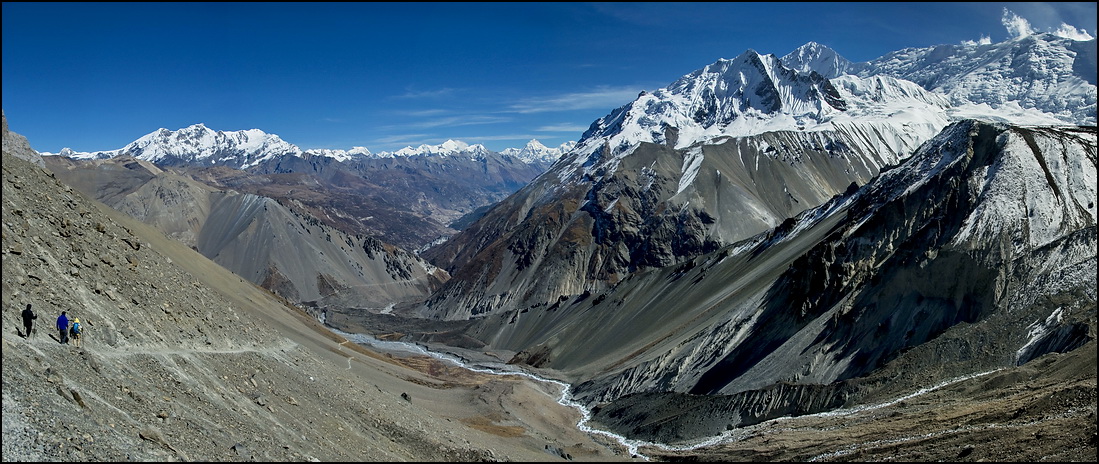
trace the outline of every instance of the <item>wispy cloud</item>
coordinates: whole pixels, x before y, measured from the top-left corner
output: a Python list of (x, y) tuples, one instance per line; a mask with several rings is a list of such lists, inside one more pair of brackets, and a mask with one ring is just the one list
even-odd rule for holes
[(433, 137), (433, 134), (395, 134), (388, 136), (378, 138), (371, 142), (372, 144), (381, 145), (388, 145), (392, 146), (401, 145), (418, 145), (423, 143), (419, 141)]
[(1005, 8), (1004, 8), (1001, 20), (1002, 24), (1007, 30), (1011, 38), (1015, 38), (1026, 37), (1036, 32), (1034, 30), (1030, 25), (1029, 21), (1024, 18)]
[(595, 90), (586, 92), (569, 93), (560, 95), (543, 97), (535, 97), (521, 100), (511, 105), (510, 110), (520, 113), (532, 113), (575, 110), (599, 108), (615, 108), (628, 103), (636, 99), (639, 92), (644, 89), (640, 86), (626, 86), (624, 87), (600, 87)]
[(1058, 36), (1079, 41), (1086, 41), (1094, 39), (1094, 37), (1088, 33), (1084, 28), (1077, 28), (1063, 22), (1060, 27), (1052, 33)]
[(392, 96), (392, 98), (401, 99), (418, 99), (437, 98), (449, 96), (454, 94), (459, 90), (452, 88), (441, 88), (443, 89), (427, 90), (414, 90), (408, 89), (404, 94)]
[(581, 133), (587, 130), (588, 126), (577, 125), (575, 124), (563, 123), (565, 124), (547, 125), (536, 128), (533, 130), (540, 132), (556, 132), (577, 133)]
[(402, 128), (424, 129), (442, 127), (456, 127), (474, 125), (497, 124), (512, 122), (512, 118), (504, 116), (484, 115), (458, 115), (441, 118), (429, 119), (409, 122), (404, 124), (396, 124), (382, 127), (386, 130), (392, 130)]
[(423, 117), (440, 116), (440, 115), (452, 113), (452, 110), (440, 109), (425, 109), (423, 110), (397, 110), (392, 113), (402, 116), (413, 117)]
[(536, 138), (536, 135), (524, 134), (497, 134), (499, 135), (477, 136), (471, 136), (460, 139), (463, 140), (492, 141), (503, 141), (514, 140), (527, 141)]
[[(1031, 26), (1028, 20), (1004, 7), (1001, 22), (1007, 30), (1011, 38), (1019, 38), (1042, 32)], [(1077, 28), (1062, 21), (1057, 29), (1050, 28), (1046, 30), (1060, 37), (1081, 41), (1092, 40), (1094, 37), (1082, 28)]]

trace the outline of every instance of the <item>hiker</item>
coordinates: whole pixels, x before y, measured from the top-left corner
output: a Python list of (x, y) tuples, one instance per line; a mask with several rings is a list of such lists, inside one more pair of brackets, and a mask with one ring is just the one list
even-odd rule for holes
[(60, 343), (64, 344), (68, 344), (68, 319), (64, 310), (61, 314), (57, 320), (57, 328), (60, 334)]
[(22, 317), (25, 330), (25, 338), (29, 339), (31, 335), (33, 328), (33, 321), (38, 317), (32, 310), (32, 305), (28, 303), (25, 310), (22, 311)]
[(82, 336), (82, 331), (83, 327), (80, 322), (79, 318), (74, 318), (73, 324), (69, 332), (74, 346), (79, 347), (83, 344), (81, 342)]

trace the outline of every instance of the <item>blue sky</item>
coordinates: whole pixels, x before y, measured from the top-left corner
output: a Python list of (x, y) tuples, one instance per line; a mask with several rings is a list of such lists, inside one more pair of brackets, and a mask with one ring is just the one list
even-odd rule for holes
[(639, 91), (656, 89), (721, 58), (733, 58), (748, 49), (782, 56), (810, 41), (826, 44), (851, 61), (867, 61), (901, 48), (951, 44), (988, 37), (995, 43), (1010, 38), (1002, 17), (1005, 8), (1025, 19), (1033, 30), (1044, 33), (1066, 23), (1096, 37), (1096, 3), (279, 3), (39, 3), (3, 2), (2, 54), (3, 106), (11, 130), (27, 137), (35, 150), (55, 153), (65, 146), (81, 152), (116, 149), (158, 128), (179, 129), (199, 122), (214, 130), (262, 129), (304, 149), (366, 147), (375, 153), (454, 139), (496, 150), (521, 146), (533, 138), (551, 147), (579, 137), (592, 121), (633, 100)]

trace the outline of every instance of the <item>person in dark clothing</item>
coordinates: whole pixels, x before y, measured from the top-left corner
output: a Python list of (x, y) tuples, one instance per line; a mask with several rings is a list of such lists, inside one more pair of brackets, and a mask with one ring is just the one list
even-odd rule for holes
[(57, 328), (60, 333), (60, 341), (63, 345), (68, 343), (68, 319), (64, 310), (57, 320)]
[(38, 317), (32, 310), (32, 305), (28, 303), (26, 307), (22, 312), (22, 317), (25, 330), (25, 338), (30, 338), (32, 332), (33, 326), (33, 321)]

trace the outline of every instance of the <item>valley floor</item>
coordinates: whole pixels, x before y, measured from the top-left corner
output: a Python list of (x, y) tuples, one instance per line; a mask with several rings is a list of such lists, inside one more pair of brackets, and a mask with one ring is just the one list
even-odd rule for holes
[[(654, 461), (959, 461), (1095, 462), (1096, 458), (1096, 341), (1066, 354), (1053, 353), (1016, 368), (1005, 369), (958, 381), (880, 404), (802, 417), (780, 419), (730, 431), (722, 444), (690, 449), (684, 446), (642, 446), (638, 453)], [(417, 328), (410, 319), (401, 328), (403, 334), (447, 333), (446, 326), (436, 321), (424, 321), (425, 326)], [(375, 317), (357, 323), (341, 318), (341, 327), (366, 333), (372, 331), (362, 324), (379, 324)], [(374, 326), (374, 334), (384, 335), (387, 330)]]

